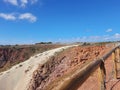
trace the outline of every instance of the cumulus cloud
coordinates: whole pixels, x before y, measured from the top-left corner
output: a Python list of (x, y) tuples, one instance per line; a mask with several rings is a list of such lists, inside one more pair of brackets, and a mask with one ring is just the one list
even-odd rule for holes
[(16, 20), (16, 16), (14, 14), (10, 14), (0, 13), (0, 17), (6, 20)]
[(8, 3), (15, 6), (22, 7), (26, 7), (28, 3), (29, 4), (32, 5), (38, 2), (38, 0), (2, 0), (6, 3)]
[(18, 5), (18, 1), (16, 0), (4, 0), (4, 2), (17, 6)]
[(19, 15), (19, 17), (18, 18), (22, 20), (27, 20), (31, 22), (36, 22), (37, 18), (33, 15), (30, 13), (26, 13)]
[(110, 29), (107, 29), (106, 32), (112, 32), (114, 30)]
[(30, 22), (32, 22), (32, 23), (37, 21), (37, 17), (30, 13), (26, 13), (20, 14), (12, 13), (8, 14), (4, 13), (0, 13), (0, 18), (2, 18), (6, 20), (13, 20), (11, 21), (18, 20), (26, 20)]
[(31, 4), (32, 5), (38, 2), (38, 0), (20, 0), (20, 6), (24, 8), (25, 6), (26, 8), (27, 4)]
[(21, 7), (25, 7), (28, 2), (28, 0), (21, 0)]

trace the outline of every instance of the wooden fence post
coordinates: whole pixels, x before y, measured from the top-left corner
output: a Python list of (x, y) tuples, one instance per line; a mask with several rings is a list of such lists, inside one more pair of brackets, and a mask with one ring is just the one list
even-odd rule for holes
[(105, 82), (106, 78), (106, 72), (104, 64), (104, 62), (102, 62), (100, 66), (98, 68), (98, 77), (100, 88), (100, 90), (105, 90), (106, 88)]
[(116, 79), (116, 63), (115, 58), (116, 60), (115, 55), (115, 50), (112, 54), (113, 66), (113, 78)]
[(116, 77), (117, 79), (120, 78), (120, 58), (119, 54), (120, 54), (119, 48), (117, 48), (116, 51)]

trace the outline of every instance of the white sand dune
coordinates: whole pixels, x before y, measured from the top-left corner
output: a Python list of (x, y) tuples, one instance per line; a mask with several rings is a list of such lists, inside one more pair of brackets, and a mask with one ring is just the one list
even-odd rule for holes
[[(26, 61), (14, 66), (10, 69), (1, 73), (0, 74), (0, 90), (27, 90), (29, 83), (32, 77), (34, 71), (37, 70), (37, 69), (39, 65), (39, 64), (43, 64), (48, 61), (49, 57), (53, 56), (56, 52), (60, 52), (64, 49), (66, 49), (70, 47), (77, 46), (75, 45), (70, 45), (72, 46), (67, 46), (51, 50), (38, 54), (32, 57)], [(28, 72), (25, 72), (26, 71)]]

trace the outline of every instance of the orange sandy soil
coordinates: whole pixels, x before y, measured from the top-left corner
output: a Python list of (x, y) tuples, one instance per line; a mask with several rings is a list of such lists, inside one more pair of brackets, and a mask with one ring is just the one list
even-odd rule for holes
[[(113, 48), (113, 46), (111, 45), (102, 45), (100, 46), (79, 46), (65, 50), (62, 50), (64, 51), (60, 53), (56, 53), (56, 55), (50, 58), (50, 59), (46, 64), (42, 65), (40, 65), (38, 69), (34, 73), (29, 86), (29, 90), (45, 90), (46, 86), (52, 85), (51, 84), (51, 82), (60, 77), (68, 73), (75, 68), (79, 67), (78, 66), (86, 64), (86, 63), (96, 59), (97, 58), (101, 57)], [(119, 83), (120, 85), (119, 80), (113, 80), (112, 75), (113, 63), (111, 57), (107, 60), (105, 61), (106, 73), (106, 89), (109, 90), (120, 90)], [(100, 90), (100, 83), (98, 77), (98, 72), (97, 70), (81, 85), (78, 90)]]
[[(114, 64), (112, 58), (112, 54), (105, 62), (106, 76), (105, 84), (106, 86), (106, 90), (120, 90), (120, 79), (114, 79), (114, 73), (113, 75), (114, 71), (113, 72), (114, 68)], [(83, 86), (80, 86), (78, 90), (100, 90), (101, 86), (100, 85), (100, 81), (98, 73), (98, 70), (96, 70), (82, 85)], [(105, 49), (105, 52), (108, 52), (111, 48), (110, 49), (109, 47)]]

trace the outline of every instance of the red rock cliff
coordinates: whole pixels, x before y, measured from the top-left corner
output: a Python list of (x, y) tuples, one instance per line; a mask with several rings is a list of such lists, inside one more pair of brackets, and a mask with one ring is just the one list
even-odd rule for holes
[(19, 46), (6, 46), (0, 47), (0, 71), (3, 71), (18, 63), (28, 59), (29, 58), (33, 55), (37, 53), (38, 53), (54, 48), (59, 47), (62, 45), (57, 45), (47, 44), (49, 45), (46, 44), (44, 45), (31, 45), (25, 46), (27, 45)]

